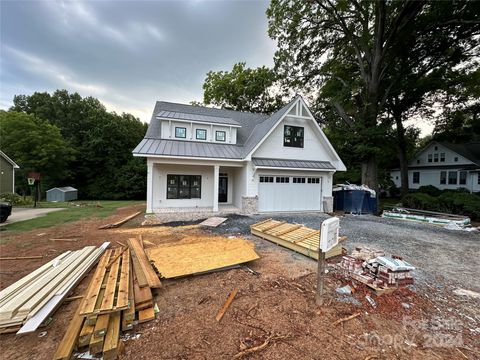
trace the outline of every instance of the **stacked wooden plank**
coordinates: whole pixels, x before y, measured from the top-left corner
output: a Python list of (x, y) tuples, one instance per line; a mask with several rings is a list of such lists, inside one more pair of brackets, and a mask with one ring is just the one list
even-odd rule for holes
[(100, 260), (84, 297), (66, 333), (55, 354), (54, 359), (69, 359), (74, 349), (88, 348), (89, 354), (102, 355), (104, 359), (116, 359), (121, 351), (122, 344), (120, 337), (121, 332), (133, 329), (135, 324), (155, 319), (155, 311), (153, 299), (152, 288), (159, 288), (161, 283), (146, 257), (141, 241), (136, 239), (129, 239), (128, 246), (111, 250), (107, 250)]
[(0, 292), (0, 328), (18, 329), (18, 333), (25, 333), (35, 331), (61, 303), (76, 285), (88, 272), (105, 250), (109, 243), (104, 243), (101, 247), (89, 246), (76, 251), (67, 251)]
[[(252, 225), (251, 226), (251, 233), (254, 235), (273, 242), (290, 249), (310, 257), (318, 260), (318, 254), (320, 234), (319, 230), (312, 229), (302, 225), (296, 224), (291, 224), (285, 221), (280, 221), (268, 219)], [(326, 253), (326, 258), (337, 256), (342, 254), (342, 248), (340, 244)], [(347, 239), (344, 237), (339, 239), (339, 241)]]

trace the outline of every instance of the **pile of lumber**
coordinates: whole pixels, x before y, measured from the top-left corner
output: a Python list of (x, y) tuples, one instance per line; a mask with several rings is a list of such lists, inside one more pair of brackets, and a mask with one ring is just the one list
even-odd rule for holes
[(141, 239), (128, 239), (128, 245), (106, 251), (100, 260), (84, 296), (55, 354), (54, 359), (69, 359), (75, 349), (81, 350), (86, 349), (91, 355), (101, 355), (105, 359), (116, 359), (122, 350), (122, 343), (120, 339), (121, 332), (133, 329), (134, 325), (154, 319), (157, 310), (153, 300), (152, 289), (161, 288), (161, 283), (145, 253)]
[[(268, 219), (252, 225), (251, 226), (251, 232), (252, 234), (280, 245), (312, 258), (318, 260), (318, 256), (320, 234), (320, 230), (316, 230), (299, 224), (291, 224), (285, 221), (280, 221)], [(342, 254), (342, 246), (339, 244), (326, 253), (326, 258), (337, 256)], [(346, 240), (346, 237), (338, 237), (339, 243)]]
[(137, 212), (135, 213), (130, 215), (116, 222), (103, 225), (98, 228), (100, 229), (105, 229), (116, 228), (120, 226), (139, 215), (142, 212)]
[(2, 333), (15, 332), (21, 334), (35, 331), (50, 315), (55, 310), (98, 260), (110, 243), (106, 242), (100, 247), (88, 246), (76, 251), (67, 251), (11, 285), (0, 292), (0, 328)]

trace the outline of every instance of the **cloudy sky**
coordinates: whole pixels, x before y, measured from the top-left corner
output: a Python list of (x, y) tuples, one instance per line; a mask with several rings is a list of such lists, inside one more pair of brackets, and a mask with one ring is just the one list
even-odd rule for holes
[(248, 66), (255, 67), (264, 65), (272, 66), (275, 43), (267, 37), (266, 1), (42, 1), (9, 1), (1, 0), (1, 26), (0, 109), (10, 108), (14, 94), (30, 94), (36, 91), (53, 91), (59, 88), (98, 98), (111, 110), (119, 112), (130, 112), (145, 121), (149, 121), (155, 100), (162, 100), (187, 103), (193, 100), (202, 100), (202, 84), (208, 70), (229, 70), (235, 62), (246, 61)]

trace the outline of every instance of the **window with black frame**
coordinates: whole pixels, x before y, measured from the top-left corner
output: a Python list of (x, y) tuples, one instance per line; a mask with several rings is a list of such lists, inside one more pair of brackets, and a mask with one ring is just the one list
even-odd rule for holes
[(285, 125), (284, 128), (284, 146), (293, 147), (303, 148), (304, 146), (304, 128), (302, 127), (298, 127), (289, 125)]
[(175, 137), (178, 138), (186, 138), (186, 128), (182, 127), (175, 127)]
[(167, 199), (186, 199), (201, 198), (201, 175), (167, 175)]
[(196, 129), (196, 139), (201, 140), (206, 140), (207, 138), (207, 130), (203, 129)]
[(218, 141), (225, 142), (226, 140), (226, 132), (224, 131), (216, 131), (215, 136), (216, 141)]

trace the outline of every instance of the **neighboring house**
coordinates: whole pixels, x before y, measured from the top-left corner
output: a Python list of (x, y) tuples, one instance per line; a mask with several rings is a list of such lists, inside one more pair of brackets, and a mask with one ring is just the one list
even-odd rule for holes
[(15, 169), (19, 169), (19, 166), (2, 151), (0, 149), (0, 194), (7, 193), (15, 193)]
[(57, 187), (50, 189), (46, 191), (46, 201), (51, 202), (63, 202), (75, 200), (78, 198), (78, 190), (72, 187), (68, 186), (64, 187)]
[(203, 208), (216, 212), (225, 204), (247, 213), (285, 211), (323, 211), (324, 201), (328, 209), (332, 209), (332, 177), (335, 171), (344, 171), (345, 167), (301, 97), (297, 96), (287, 105), (272, 115), (250, 113), (163, 102), (157, 102), (145, 137), (133, 151), (134, 156), (146, 157), (148, 169), (147, 186), (147, 212), (158, 212), (173, 208)]
[[(451, 189), (465, 188), (472, 192), (480, 192), (480, 142), (474, 142), (462, 144), (453, 144), (433, 141), (416, 154), (409, 164), (408, 171), (409, 189), (417, 189), (421, 186), (432, 185), (442, 190)], [(401, 187), (400, 173), (400, 169), (395, 169), (390, 172), (392, 179), (397, 187)]]

